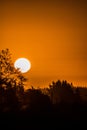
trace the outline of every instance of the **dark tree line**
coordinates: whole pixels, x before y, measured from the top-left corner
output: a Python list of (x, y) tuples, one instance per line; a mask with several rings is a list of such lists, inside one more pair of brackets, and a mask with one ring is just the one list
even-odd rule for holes
[(72, 85), (65, 80), (61, 81), (59, 80), (55, 82), (53, 81), (49, 86), (49, 88), (40, 89), (36, 89), (33, 87), (25, 91), (24, 88), (24, 83), (26, 80), (26, 79), (18, 69), (15, 69), (11, 59), (11, 55), (8, 49), (4, 50), (3, 49), (0, 53), (0, 114), (5, 113), (17, 113), (17, 115), (20, 113), (25, 113), (26, 116), (35, 116), (35, 115), (39, 116), (57, 117), (61, 119), (62, 118), (70, 119), (71, 118), (77, 120), (79, 119), (79, 115), (86, 114), (87, 116), (87, 88), (77, 88)]
[(34, 89), (34, 87), (31, 88), (26, 91), (24, 91), (24, 83), (26, 80), (26, 79), (18, 69), (15, 69), (11, 59), (11, 55), (8, 49), (4, 50), (3, 49), (0, 53), (0, 107), (1, 111), (9, 111), (13, 110), (15, 111), (20, 110), (37, 109), (35, 110), (44, 109), (42, 108), (47, 109), (44, 107), (47, 107), (53, 104), (67, 103), (68, 104), (78, 103), (81, 102), (81, 98), (79, 90), (79, 88), (74, 89), (73, 85), (68, 83), (65, 79), (65, 81), (62, 81), (58, 80), (57, 82), (53, 82), (51, 83), (53, 84), (49, 85), (49, 88), (41, 89)]

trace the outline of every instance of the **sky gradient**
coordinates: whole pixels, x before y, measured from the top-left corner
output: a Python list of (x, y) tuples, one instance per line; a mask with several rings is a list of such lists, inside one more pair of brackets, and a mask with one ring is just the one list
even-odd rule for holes
[(13, 62), (18, 58), (23, 57), (28, 58), (30, 61), (32, 66), (30, 71), (24, 75), (28, 76), (29, 82), (28, 80), (29, 85), (37, 86), (40, 87), (44, 87), (48, 85), (54, 80), (54, 81), (58, 79), (62, 80), (63, 79), (73, 83), (74, 85), (78, 85), (87, 86), (87, 4), (86, 0), (40, 0), (42, 1), (16, 0), (12, 1), (8, 0), (7, 0), (0, 1), (0, 49), (2, 49), (9, 48), (11, 53), (12, 53), (12, 58)]

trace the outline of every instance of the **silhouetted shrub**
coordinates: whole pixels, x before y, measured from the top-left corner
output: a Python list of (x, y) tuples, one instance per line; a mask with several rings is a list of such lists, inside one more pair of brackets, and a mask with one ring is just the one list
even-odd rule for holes
[(29, 89), (25, 92), (24, 96), (25, 94), (24, 98), (25, 102), (24, 103), (29, 109), (30, 110), (35, 111), (39, 111), (37, 112), (43, 111), (43, 112), (48, 110), (51, 106), (51, 102), (48, 96), (49, 95), (45, 95), (40, 91), (42, 90), (36, 89)]
[(59, 79), (57, 82), (52, 82), (52, 83), (49, 87), (49, 91), (48, 89), (50, 98), (52, 100), (53, 104), (60, 103), (60, 102), (73, 103), (75, 100), (74, 93), (72, 87), (72, 85), (68, 83), (66, 82), (68, 81), (62, 81), (62, 83)]

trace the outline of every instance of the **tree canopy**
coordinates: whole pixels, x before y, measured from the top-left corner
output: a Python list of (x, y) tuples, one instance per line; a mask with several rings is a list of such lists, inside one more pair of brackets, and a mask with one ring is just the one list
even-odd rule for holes
[(14, 65), (12, 61), (11, 54), (9, 50), (10, 49), (4, 49), (6, 50), (1, 50), (0, 53), (0, 86), (7, 88), (9, 87), (13, 87), (17, 86), (15, 87), (22, 86), (23, 88), (24, 85), (24, 81), (25, 83), (26, 79), (19, 70), (20, 69), (15, 69)]

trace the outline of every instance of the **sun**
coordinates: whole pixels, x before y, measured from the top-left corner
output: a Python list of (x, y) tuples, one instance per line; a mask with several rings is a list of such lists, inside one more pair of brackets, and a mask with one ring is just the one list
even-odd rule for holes
[(31, 64), (29, 60), (25, 58), (19, 58), (15, 61), (14, 66), (17, 70), (18, 69), (23, 73), (25, 73), (29, 71), (31, 67)]

